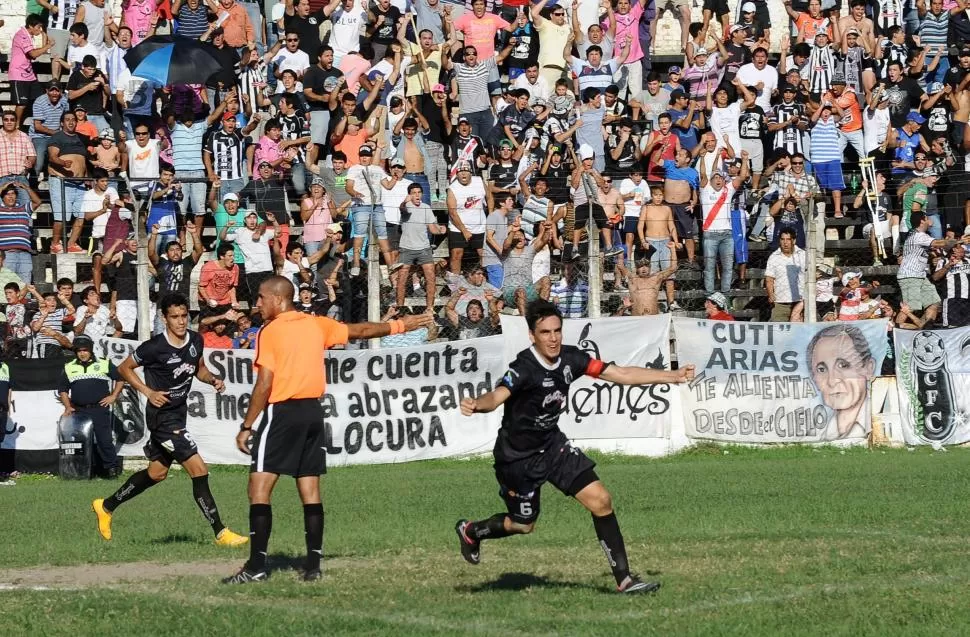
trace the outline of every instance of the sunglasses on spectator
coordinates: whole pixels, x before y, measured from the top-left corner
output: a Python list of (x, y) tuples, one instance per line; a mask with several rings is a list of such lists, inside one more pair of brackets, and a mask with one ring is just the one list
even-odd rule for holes
[(560, 17), (565, 16), (565, 12), (556, 12), (551, 14), (554, 16), (558, 16)]
[(802, 161), (795, 161), (791, 162), (792, 167), (793, 166), (800, 166), (804, 165), (804, 162)]
[(286, 38), (285, 42), (299, 42), (299, 39), (297, 38)]
[(149, 131), (145, 130), (147, 131), (135, 131), (135, 135), (140, 136), (149, 134)]
[(607, 184), (612, 183), (612, 179), (610, 178), (604, 178), (603, 181)]

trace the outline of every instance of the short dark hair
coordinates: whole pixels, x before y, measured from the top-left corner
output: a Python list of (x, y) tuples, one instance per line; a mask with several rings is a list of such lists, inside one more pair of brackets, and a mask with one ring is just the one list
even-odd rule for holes
[(346, 162), (347, 160), (346, 154), (343, 151), (337, 150), (332, 153), (331, 157), (331, 161), (337, 160)]
[(924, 220), (926, 218), (926, 214), (922, 212), (917, 211), (915, 212), (911, 212), (910, 217), (910, 227), (915, 228), (919, 226)]
[(178, 242), (180, 241), (174, 240), (170, 240), (172, 241), (168, 241), (165, 245), (165, 251), (167, 252), (169, 248), (170, 248), (174, 246), (181, 247), (181, 243)]
[(74, 283), (72, 279), (65, 277), (57, 279), (55, 287), (59, 288), (63, 286), (71, 286), (73, 289)]
[(408, 117), (403, 120), (402, 125), (402, 130), (405, 129), (411, 128), (418, 129), (418, 123), (416, 119), (412, 117)]
[(274, 129), (282, 130), (282, 126), (279, 119), (274, 118), (268, 120), (265, 125), (264, 130), (267, 131)]
[(601, 47), (597, 45), (592, 45), (587, 48), (586, 53), (587, 57), (592, 52), (598, 52), (602, 56), (603, 52)]
[(423, 188), (421, 184), (416, 182), (412, 182), (409, 186), (408, 189), (408, 193), (411, 193), (414, 189), (421, 191), (423, 194)]
[(514, 197), (507, 191), (503, 191), (494, 195), (494, 201), (496, 206), (499, 206), (505, 203), (509, 199), (513, 199), (514, 202)]
[(108, 179), (109, 177), (107, 170), (99, 167), (94, 167), (91, 173), (91, 177), (93, 180)]
[(162, 162), (160, 164), (160, 172), (166, 172), (170, 173), (175, 174), (175, 170), (174, 166), (168, 163)]
[(80, 298), (82, 299), (82, 302), (86, 300), (91, 293), (98, 293), (100, 298), (100, 294), (93, 285), (89, 285), (82, 290), (80, 294)]
[(227, 252), (234, 251), (233, 244), (229, 242), (222, 242), (217, 248), (216, 253), (217, 257), (222, 258)]
[(19, 293), (20, 289), (20, 286), (15, 282), (9, 282), (4, 286), (4, 290), (12, 290)]
[(169, 311), (173, 307), (185, 307), (187, 311), (189, 307), (189, 301), (182, 293), (174, 292), (163, 297), (159, 305), (162, 316), (167, 316)]
[(558, 317), (562, 321), (564, 317), (555, 304), (545, 300), (539, 299), (528, 304), (526, 308), (526, 320), (529, 331), (534, 332), (539, 321), (552, 316)]
[(44, 22), (40, 15), (36, 14), (28, 14), (25, 21), (25, 26), (28, 28), (32, 28), (36, 26), (43, 25)]
[(81, 22), (76, 22), (70, 27), (69, 32), (73, 34), (82, 36), (86, 38), (89, 36), (89, 32), (88, 28), (85, 23)]
[(779, 237), (783, 236), (788, 235), (793, 241), (797, 239), (797, 234), (794, 228), (787, 227), (783, 229), (779, 232)]
[(317, 50), (317, 58), (318, 58), (327, 52), (332, 52), (333, 48), (326, 44), (322, 44), (324, 45), (319, 46)]
[(292, 241), (287, 244), (287, 247), (285, 253), (288, 255), (292, 254), (296, 249), (305, 249), (303, 245), (299, 242), (294, 242)]

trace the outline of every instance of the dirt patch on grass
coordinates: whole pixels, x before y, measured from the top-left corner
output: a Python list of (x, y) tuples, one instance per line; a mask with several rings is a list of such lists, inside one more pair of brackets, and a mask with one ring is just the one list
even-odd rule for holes
[(66, 566), (43, 566), (12, 569), (0, 569), (0, 590), (41, 588), (72, 589), (112, 586), (129, 582), (157, 581), (177, 577), (209, 577), (229, 575), (241, 565), (241, 559), (229, 560), (163, 563), (150, 561), (104, 564), (89, 564)]

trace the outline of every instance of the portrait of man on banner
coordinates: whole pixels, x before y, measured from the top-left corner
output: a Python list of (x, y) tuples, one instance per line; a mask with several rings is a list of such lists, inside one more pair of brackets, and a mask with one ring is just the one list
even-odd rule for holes
[(875, 376), (876, 362), (864, 333), (854, 325), (843, 323), (827, 327), (816, 333), (808, 345), (806, 353), (812, 380), (820, 394), (824, 405), (830, 409), (832, 414), (822, 436), (822, 440), (836, 440), (865, 436), (869, 430), (868, 389), (870, 380)]

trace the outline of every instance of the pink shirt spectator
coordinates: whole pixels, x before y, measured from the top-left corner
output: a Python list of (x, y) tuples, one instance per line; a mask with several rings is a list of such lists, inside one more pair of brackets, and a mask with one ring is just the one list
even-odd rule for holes
[(136, 45), (147, 37), (151, 27), (151, 20), (154, 13), (156, 4), (154, 0), (125, 0), (122, 5), (122, 17), (124, 24), (128, 26), (133, 31), (132, 40), (132, 46)]
[(329, 195), (324, 195), (319, 205), (315, 206), (310, 216), (304, 223), (304, 227), (303, 238), (304, 242), (322, 242), (326, 237), (326, 230), (333, 222), (330, 212), (329, 203)]
[(12, 43), (10, 56), (9, 77), (10, 81), (36, 81), (37, 79), (32, 67), (30, 57), (26, 54), (35, 48), (33, 44), (33, 40), (30, 34), (25, 27), (21, 27), (15, 34)]
[(454, 23), (454, 28), (464, 34), (464, 45), (475, 47), (479, 60), (485, 60), (494, 56), (495, 52), (494, 43), (496, 31), (507, 28), (510, 24), (494, 14), (486, 13), (480, 18), (476, 18), (472, 12), (465, 12)]
[[(255, 173), (258, 167), (263, 160), (272, 163), (283, 157), (284, 153), (280, 148), (279, 142), (275, 141), (264, 135), (260, 138), (255, 147), (253, 168)], [(276, 171), (279, 173), (281, 169), (277, 168)]]
[[(643, 52), (640, 44), (638, 32), (639, 30), (639, 21), (644, 11), (643, 6), (638, 0), (631, 0), (631, 8), (629, 12), (623, 15), (615, 12), (616, 26), (616, 31), (614, 41), (619, 46), (627, 35), (631, 38), (631, 42), (630, 53), (625, 63), (628, 64), (635, 62), (643, 58)], [(601, 24), (604, 31), (610, 26), (605, 21)]]
[(339, 70), (344, 74), (347, 82), (348, 90), (352, 93), (356, 94), (360, 87), (359, 80), (359, 76), (365, 73), (370, 69), (371, 65), (370, 61), (355, 53), (344, 56), (341, 60), (338, 66)]

